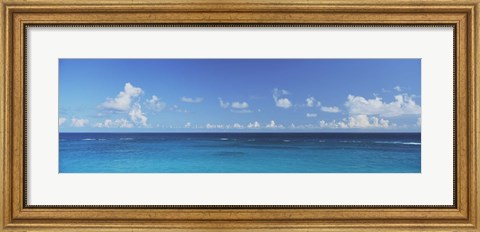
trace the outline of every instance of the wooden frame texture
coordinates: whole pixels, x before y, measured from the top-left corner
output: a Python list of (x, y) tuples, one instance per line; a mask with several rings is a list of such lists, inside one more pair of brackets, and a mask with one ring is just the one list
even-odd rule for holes
[[(1, 4), (1, 39), (0, 74), (2, 82), (0, 86), (0, 142), (2, 150), (0, 164), (1, 207), (0, 230), (9, 231), (67, 230), (98, 231), (149, 231), (153, 229), (172, 230), (231, 230), (312, 231), (316, 230), (357, 231), (384, 230), (479, 231), (479, 164), (477, 144), (480, 144), (479, 127), (480, 112), (477, 108), (480, 86), (477, 82), (479, 77), (477, 70), (479, 66), (479, 31), (480, 0), (423, 0), (419, 1), (397, 0), (388, 1), (374, 0), (363, 0), (332, 1), (326, 0), (250, 1), (246, 0), (221, 2), (195, 0), (189, 1), (180, 0), (155, 1), (141, 0), (135, 3), (117, 0), (72, 0), (67, 2), (50, 0), (3, 0)], [(349, 208), (142, 208), (91, 207), (73, 208), (51, 207), (30, 207), (25, 204), (24, 160), (25, 136), (25, 79), (24, 32), (27, 25), (46, 25), (103, 24), (108, 25), (131, 24), (163, 24), (168, 23), (248, 23), (266, 24), (270, 23), (380, 25), (455, 25), (455, 54), (456, 100), (455, 104), (456, 124), (456, 203), (454, 207), (405, 207), (401, 208), (383, 207)]]

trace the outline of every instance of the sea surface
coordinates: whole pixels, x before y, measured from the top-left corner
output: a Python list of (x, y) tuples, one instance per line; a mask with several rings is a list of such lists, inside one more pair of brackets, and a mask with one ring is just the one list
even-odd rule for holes
[(60, 133), (59, 146), (59, 173), (66, 173), (421, 173), (421, 133), (415, 133)]

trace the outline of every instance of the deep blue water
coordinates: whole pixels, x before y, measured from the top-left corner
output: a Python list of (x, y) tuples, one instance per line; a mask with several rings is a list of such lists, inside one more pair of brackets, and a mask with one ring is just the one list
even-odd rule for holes
[(421, 172), (421, 133), (415, 133), (60, 133), (59, 150), (59, 173), (66, 173), (417, 173)]

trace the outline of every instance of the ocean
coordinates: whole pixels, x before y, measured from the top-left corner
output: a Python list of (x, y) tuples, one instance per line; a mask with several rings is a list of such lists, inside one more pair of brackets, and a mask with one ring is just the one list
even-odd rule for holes
[(415, 133), (60, 133), (59, 146), (59, 173), (66, 173), (421, 173), (421, 133)]

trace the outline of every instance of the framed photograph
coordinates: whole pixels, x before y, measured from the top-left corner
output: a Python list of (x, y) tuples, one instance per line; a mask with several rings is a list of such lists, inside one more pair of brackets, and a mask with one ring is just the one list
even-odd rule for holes
[(207, 1), (108, 1), (28, 2), (14, 0), (1, 3), (2, 21), (2, 76), (0, 113), (2, 133), (1, 186), (1, 228), (6, 231), (70, 230), (75, 231), (216, 230), (358, 231), (378, 229), (391, 230), (418, 230), (479, 231), (478, 117), (479, 7), (479, 0), (405, 2), (349, 1), (334, 3), (325, 0), (266, 2), (238, 1), (226, 3)]

